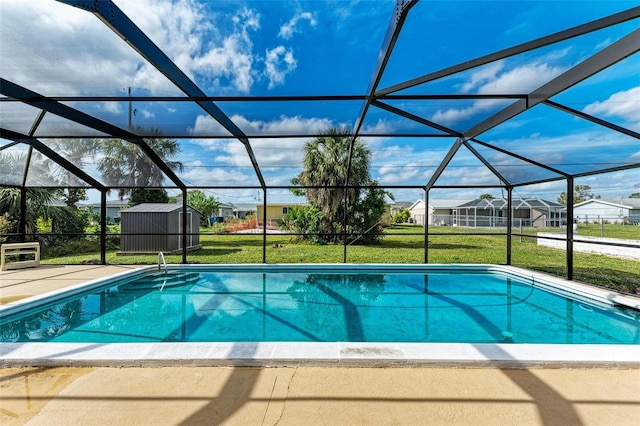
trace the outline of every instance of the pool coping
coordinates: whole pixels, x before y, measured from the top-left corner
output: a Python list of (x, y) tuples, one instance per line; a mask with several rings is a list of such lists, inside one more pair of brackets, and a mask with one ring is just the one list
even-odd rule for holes
[[(20, 342), (16, 343), (0, 343), (0, 367), (106, 366), (110, 367), (203, 366), (253, 366), (276, 367), (282, 366), (397, 367), (405, 366), (475, 368), (640, 368), (640, 345), (566, 344), (417, 343), (353, 342), (217, 342), (185, 343), (181, 342), (141, 343), (63, 343)], [(536, 272), (510, 266), (476, 264), (472, 265), (422, 264), (400, 265), (376, 264), (219, 264), (197, 265), (175, 265), (182, 269), (196, 269), (200, 268), (259, 270), (283, 268), (305, 270), (312, 268), (337, 270), (358, 268), (380, 270), (400, 269), (407, 270), (486, 270), (533, 280), (535, 285), (587, 299), (593, 303), (620, 304), (640, 310), (640, 299)], [(132, 277), (158, 267), (150, 266), (120, 273), (0, 306), (0, 315), (6, 315), (65, 296), (85, 291), (119, 279)]]

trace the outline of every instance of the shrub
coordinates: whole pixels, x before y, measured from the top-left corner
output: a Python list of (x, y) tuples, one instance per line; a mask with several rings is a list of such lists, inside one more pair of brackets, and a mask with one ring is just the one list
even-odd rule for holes
[(312, 205), (305, 206), (293, 206), (288, 210), (287, 215), (281, 220), (281, 228), (300, 235), (298, 237), (301, 239), (308, 240), (317, 243), (324, 242), (318, 234), (321, 229), (321, 222), (323, 215), (321, 211)]
[(12, 228), (14, 224), (13, 221), (10, 220), (9, 213), (5, 213), (4, 215), (0, 216), (0, 242), (2, 242), (6, 241), (7, 237), (2, 237), (1, 235), (9, 233)]
[(42, 251), (42, 255), (47, 258), (74, 255), (82, 255), (96, 252), (100, 250), (100, 246), (98, 241), (90, 241), (86, 239), (78, 240), (68, 241), (64, 244), (55, 244), (43, 246)]
[(410, 212), (407, 208), (395, 214), (392, 219), (393, 223), (405, 223), (409, 222), (410, 216)]

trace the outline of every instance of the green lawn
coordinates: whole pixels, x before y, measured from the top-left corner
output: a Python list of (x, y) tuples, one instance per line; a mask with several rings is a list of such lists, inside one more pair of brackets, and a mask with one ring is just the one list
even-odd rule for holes
[[(506, 238), (504, 229), (472, 229), (456, 227), (431, 227), (429, 238), (429, 263), (473, 263), (506, 264)], [(347, 263), (424, 263), (424, 229), (418, 226), (401, 225), (389, 228), (383, 242), (377, 245), (350, 245), (347, 250)], [(574, 279), (640, 295), (640, 264), (636, 261), (627, 260), (599, 255), (574, 252)], [(188, 261), (196, 263), (263, 263), (262, 235), (248, 234), (200, 235), (202, 249), (188, 254)], [(344, 251), (343, 245), (314, 245), (296, 241), (293, 237), (282, 235), (267, 235), (266, 263), (342, 263)], [(565, 276), (565, 251), (538, 246), (535, 238), (521, 238), (515, 235), (512, 240), (512, 265), (540, 271), (559, 276)], [(107, 252), (107, 262), (114, 264), (157, 264), (157, 256), (116, 256), (116, 250)], [(43, 263), (68, 264), (78, 264), (89, 259), (99, 259), (99, 252), (93, 252), (69, 256), (47, 257), (46, 249), (43, 255)], [(605, 225), (605, 232), (611, 237), (640, 239), (640, 227)], [(588, 235), (592, 227), (600, 233), (599, 225), (578, 228), (581, 235)], [(179, 255), (166, 256), (167, 263), (180, 263), (183, 258)], [(525, 229), (523, 234), (533, 235), (541, 229)]]

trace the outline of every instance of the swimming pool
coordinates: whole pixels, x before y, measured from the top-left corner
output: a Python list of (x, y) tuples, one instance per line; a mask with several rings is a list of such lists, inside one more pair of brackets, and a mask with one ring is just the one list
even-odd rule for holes
[(575, 353), (586, 348), (603, 354), (620, 347), (635, 361), (640, 341), (640, 324), (636, 300), (514, 268), (485, 265), (178, 265), (164, 271), (148, 268), (0, 308), (2, 339), (0, 350), (3, 362), (16, 358), (25, 346), (51, 353), (55, 346), (65, 353), (105, 351), (137, 352), (136, 361), (158, 358), (144, 355), (157, 350), (174, 352), (170, 357), (177, 361), (175, 349), (192, 359), (221, 359), (215, 348), (226, 353), (225, 359), (257, 360), (266, 351), (271, 362), (279, 358), (278, 349), (296, 353), (305, 348), (312, 348), (311, 359), (332, 361), (350, 359), (390, 360), (394, 362), (420, 361), (417, 353), (429, 349), (431, 359), (447, 346), (462, 353), (471, 351), (485, 360), (495, 358), (520, 362), (520, 357), (510, 353), (535, 350), (538, 358), (547, 351)]

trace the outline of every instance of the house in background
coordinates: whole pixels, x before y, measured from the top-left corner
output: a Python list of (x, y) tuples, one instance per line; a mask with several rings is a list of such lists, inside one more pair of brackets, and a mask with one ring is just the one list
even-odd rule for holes
[(211, 219), (210, 217), (210, 222), (223, 222), (230, 217), (234, 217), (234, 205), (230, 203), (220, 203), (217, 210), (213, 213)]
[[(267, 223), (273, 225), (279, 220), (283, 219), (291, 208), (297, 206), (305, 206), (309, 204), (307, 198), (304, 196), (296, 196), (292, 194), (269, 194), (267, 197), (267, 205), (266, 214)], [(385, 214), (390, 218), (391, 211), (395, 203), (389, 196), (385, 194)], [(257, 214), (257, 219), (260, 223), (263, 219), (263, 204), (259, 201), (254, 207)]]
[(383, 219), (384, 219), (388, 218), (390, 220), (394, 214), (390, 213), (396, 208), (396, 202), (390, 197), (385, 192), (384, 199), (385, 206), (385, 210), (386, 218), (383, 214)]
[(256, 214), (256, 203), (233, 203), (233, 216), (239, 219), (244, 219), (249, 214)]
[[(453, 212), (453, 226), (480, 227), (487, 227), (506, 226), (508, 214), (506, 198), (491, 198), (489, 199), (476, 199), (458, 206)], [(529, 198), (525, 199), (512, 199), (513, 219), (513, 226), (542, 227), (559, 227), (565, 224), (566, 212), (564, 206), (558, 203), (537, 198)]]
[[(464, 199), (429, 199), (429, 210), (427, 215), (428, 225), (449, 226), (453, 225), (454, 210), (460, 205), (468, 202), (470, 200)], [(420, 225), (425, 225), (425, 205), (424, 200), (420, 199), (415, 202), (409, 207), (411, 222)]]
[(602, 221), (610, 223), (623, 223), (640, 224), (640, 198), (619, 198), (617, 199), (591, 199), (574, 205), (574, 217), (578, 223), (587, 223), (594, 222), (598, 223)]
[[(501, 198), (466, 200), (458, 199), (429, 199), (429, 208), (426, 212), (424, 200), (417, 200), (410, 208), (412, 224), (425, 225), (425, 214), (429, 225), (444, 226), (489, 227), (506, 226), (507, 218), (507, 199)], [(512, 199), (513, 219), (513, 226), (554, 227), (561, 226), (566, 215), (563, 206), (557, 203), (536, 198)]]
[(472, 201), (468, 199), (429, 199), (429, 225), (446, 226), (457, 226), (457, 210), (458, 206), (463, 205)]
[[(165, 253), (174, 254), (182, 251), (182, 223), (183, 217), (182, 204), (144, 203), (121, 211), (121, 250), (118, 255), (135, 254), (156, 254), (161, 251)], [(187, 205), (187, 247), (189, 251), (200, 249), (199, 236), (200, 212)]]
[(420, 199), (412, 204), (409, 208), (410, 216), (410, 222), (419, 225), (425, 225), (425, 204), (424, 200)]
[(413, 205), (415, 203), (408, 201), (395, 201), (395, 203), (394, 204), (390, 206), (390, 214), (392, 217), (399, 213), (403, 212), (402, 211), (410, 209)]
[[(267, 196), (266, 215), (266, 219), (268, 223), (273, 223), (285, 217), (290, 209), (295, 206), (303, 206), (308, 204), (308, 199), (304, 196), (298, 196), (291, 194), (270, 194)], [(262, 221), (264, 217), (263, 215), (264, 207), (263, 203), (259, 202), (253, 206), (257, 214), (258, 221)]]
[[(121, 200), (111, 200), (106, 202), (106, 214), (108, 223), (117, 223), (120, 218), (120, 212), (128, 207), (129, 201), (128, 199)], [(101, 208), (101, 203), (91, 203), (83, 206), (89, 209), (91, 213), (100, 214)]]

